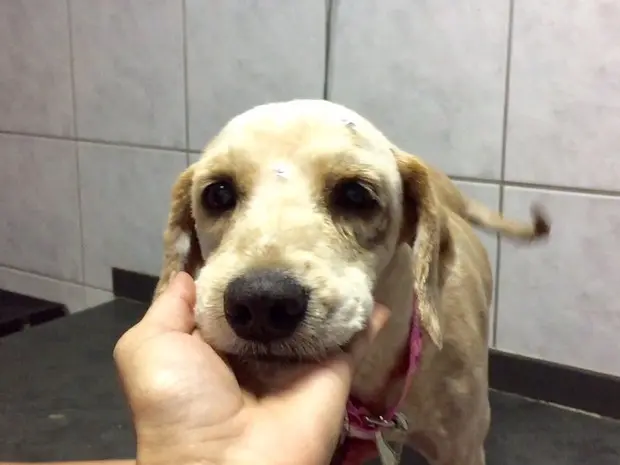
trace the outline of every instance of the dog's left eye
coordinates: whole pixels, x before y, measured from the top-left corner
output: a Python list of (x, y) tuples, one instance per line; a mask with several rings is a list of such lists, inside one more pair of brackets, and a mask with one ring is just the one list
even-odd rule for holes
[(332, 203), (336, 208), (349, 211), (366, 211), (374, 209), (378, 205), (376, 197), (369, 187), (356, 180), (347, 180), (341, 182), (335, 186), (332, 192)]

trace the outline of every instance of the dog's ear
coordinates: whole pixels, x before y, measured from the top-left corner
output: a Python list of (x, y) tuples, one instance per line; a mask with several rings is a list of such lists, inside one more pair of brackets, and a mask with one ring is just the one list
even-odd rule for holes
[(440, 251), (444, 230), (444, 213), (436, 197), (427, 166), (418, 158), (403, 152), (394, 151), (403, 184), (403, 222), (401, 234), (401, 240), (410, 244), (413, 251), (413, 260), (414, 288), (420, 314), (421, 324), (431, 339), (440, 349), (443, 345), (441, 313), (439, 313), (440, 285)]
[(195, 277), (196, 270), (202, 265), (203, 260), (196, 232), (195, 223), (192, 211), (191, 194), (194, 170), (190, 165), (177, 179), (172, 189), (170, 212), (169, 212), (166, 229), (164, 233), (164, 258), (159, 280), (155, 291), (154, 298), (158, 297), (168, 285), (172, 277), (179, 271), (184, 271)]

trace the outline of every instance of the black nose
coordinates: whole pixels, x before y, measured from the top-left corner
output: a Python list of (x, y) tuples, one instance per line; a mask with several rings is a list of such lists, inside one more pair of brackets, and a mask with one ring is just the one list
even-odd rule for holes
[(296, 279), (279, 270), (267, 269), (261, 269), (248, 272), (230, 282), (227, 287), (224, 294), (224, 309), (226, 318), (231, 327), (238, 336), (244, 339), (260, 342), (268, 342), (284, 338), (291, 335), (302, 321), (307, 311), (308, 299), (308, 292)]

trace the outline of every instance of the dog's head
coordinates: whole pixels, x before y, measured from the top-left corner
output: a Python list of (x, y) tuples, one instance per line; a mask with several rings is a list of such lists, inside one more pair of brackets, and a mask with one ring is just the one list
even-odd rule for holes
[(355, 112), (328, 101), (299, 100), (258, 106), (232, 119), (205, 149), (203, 156), (180, 176), (173, 190), (172, 205), (165, 237), (165, 257), (158, 293), (164, 288), (172, 273), (183, 269), (194, 276), (197, 287), (196, 319), (204, 339), (220, 351), (242, 357), (279, 361), (317, 359), (346, 345), (365, 326), (373, 308), (373, 290), (382, 270), (388, 265), (397, 246), (404, 241), (413, 245), (415, 289), (424, 325), (436, 343), (441, 344), (440, 326), (435, 308), (439, 230), (438, 208), (424, 163), (412, 156), (401, 154), (377, 129)]

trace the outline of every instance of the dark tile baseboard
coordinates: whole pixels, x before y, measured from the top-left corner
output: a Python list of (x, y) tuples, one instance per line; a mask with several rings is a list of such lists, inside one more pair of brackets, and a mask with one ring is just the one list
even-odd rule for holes
[(112, 268), (112, 280), (113, 292), (116, 297), (120, 297), (144, 303), (151, 303), (154, 292), (158, 281), (157, 277), (144, 274), (137, 272), (125, 270), (117, 268)]
[(0, 289), (0, 337), (8, 335), (22, 330), (30, 326), (35, 326), (67, 315), (68, 311), (63, 304)]
[[(489, 384), (492, 389), (569, 407), (612, 418), (620, 419), (620, 378), (526, 357), (491, 349), (489, 364)], [(150, 303), (159, 278), (139, 273), (115, 268), (112, 271), (114, 295), (145, 303)]]
[(616, 419), (620, 419), (620, 378), (599, 373), (508, 353), (492, 349), (490, 353), (489, 366), (490, 386), (494, 389), (557, 404)]

